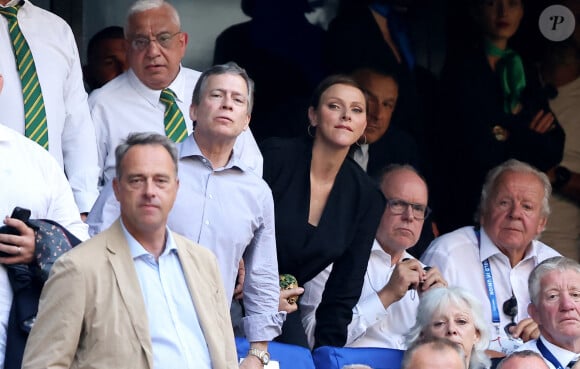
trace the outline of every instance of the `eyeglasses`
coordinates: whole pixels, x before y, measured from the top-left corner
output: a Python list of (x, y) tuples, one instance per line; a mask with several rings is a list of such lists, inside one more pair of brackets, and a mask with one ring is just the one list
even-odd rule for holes
[(504, 314), (505, 314), (511, 318), (511, 323), (507, 324), (504, 328), (505, 331), (508, 336), (512, 336), (509, 330), (512, 326), (516, 326), (515, 319), (518, 313), (518, 306), (516, 298), (512, 294), (512, 297), (504, 302), (503, 306), (503, 310)]
[(405, 213), (409, 207), (411, 207), (414, 218), (418, 220), (422, 220), (427, 218), (430, 214), (431, 210), (428, 206), (414, 203), (410, 203), (400, 199), (387, 199), (387, 206), (393, 215), (399, 215)]
[(159, 45), (161, 47), (165, 49), (169, 49), (172, 45), (171, 44), (173, 37), (183, 32), (179, 31), (173, 34), (167, 32), (163, 32), (158, 34), (154, 36), (154, 39), (142, 36), (137, 36), (131, 40), (131, 45), (134, 50), (138, 51), (142, 51), (148, 48), (152, 41), (156, 41)]

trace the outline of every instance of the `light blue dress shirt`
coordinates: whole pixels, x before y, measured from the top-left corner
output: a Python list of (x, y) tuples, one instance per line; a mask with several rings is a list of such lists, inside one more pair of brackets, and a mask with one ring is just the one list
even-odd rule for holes
[[(243, 256), (245, 263), (244, 304), (246, 315), (243, 319), (244, 331), (249, 342), (270, 341), (279, 335), (286, 313), (278, 311), (279, 289), (274, 220), (274, 208), (271, 190), (266, 183), (241, 161), (234, 148), (234, 153), (226, 166), (215, 170), (201, 152), (191, 134), (179, 146), (179, 172), (180, 184), (174, 207), (169, 215), (168, 226), (173, 230), (209, 249), (216, 255), (222, 276), (227, 297), (232, 297), (237, 275), (239, 262)], [(120, 215), (119, 206), (109, 181), (103, 189), (87, 220), (91, 236), (109, 227)]]
[(285, 312), (278, 312), (279, 296), (280, 292), (275, 235), (273, 198), (269, 187), (263, 179), (250, 170), (236, 154), (235, 147), (232, 157), (224, 168), (213, 169), (210, 162), (202, 154), (193, 136), (191, 135), (179, 145), (179, 170), (180, 186), (174, 206), (169, 216), (168, 225), (175, 231), (210, 249), (216, 254), (225, 286), (226, 296), (233, 296), (239, 262), (243, 256), (245, 263), (244, 304), (246, 315), (243, 320), (246, 337), (251, 342), (271, 340), (279, 335), (285, 316)]
[(165, 249), (156, 262), (154, 256), (144, 249), (129, 233), (121, 221), (122, 228), (128, 243), (138, 277), (147, 313), (152, 345), (154, 365), (154, 369), (173, 369), (177, 368), (198, 369), (212, 369), (209, 352), (182, 268), (177, 251), (176, 245), (169, 229), (167, 229), (167, 239)]

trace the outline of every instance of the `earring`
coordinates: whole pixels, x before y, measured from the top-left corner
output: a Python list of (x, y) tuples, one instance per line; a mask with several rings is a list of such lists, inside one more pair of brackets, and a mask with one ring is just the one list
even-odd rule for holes
[(314, 136), (311, 131), (311, 128), (315, 128), (310, 122), (307, 128), (307, 132), (310, 137), (314, 138)]

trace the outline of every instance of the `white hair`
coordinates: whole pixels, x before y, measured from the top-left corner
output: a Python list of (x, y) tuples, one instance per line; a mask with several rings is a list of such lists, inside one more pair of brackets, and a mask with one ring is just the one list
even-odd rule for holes
[(127, 13), (125, 29), (124, 29), (126, 38), (128, 36), (127, 34), (129, 27), (129, 19), (136, 14), (144, 12), (153, 9), (164, 7), (164, 6), (168, 8), (174, 24), (178, 26), (181, 30), (181, 24), (179, 15), (176, 9), (168, 2), (164, 0), (137, 0), (132, 4)]

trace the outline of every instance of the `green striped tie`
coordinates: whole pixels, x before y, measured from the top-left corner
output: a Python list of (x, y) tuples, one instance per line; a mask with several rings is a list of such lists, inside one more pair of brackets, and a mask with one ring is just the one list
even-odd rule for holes
[(182, 142), (187, 136), (187, 129), (183, 115), (178, 106), (175, 99), (175, 94), (171, 89), (167, 88), (162, 90), (160, 97), (160, 101), (166, 106), (164, 117), (164, 123), (166, 135), (168, 137), (175, 142)]
[(17, 15), (19, 6), (14, 7), (0, 8), (0, 13), (8, 20), (9, 32), (12, 42), (14, 52), (21, 81), (24, 104), (25, 118), (25, 136), (36, 142), (44, 148), (48, 150), (48, 129), (44, 102), (33, 58), (28, 44), (22, 33), (18, 24)]

